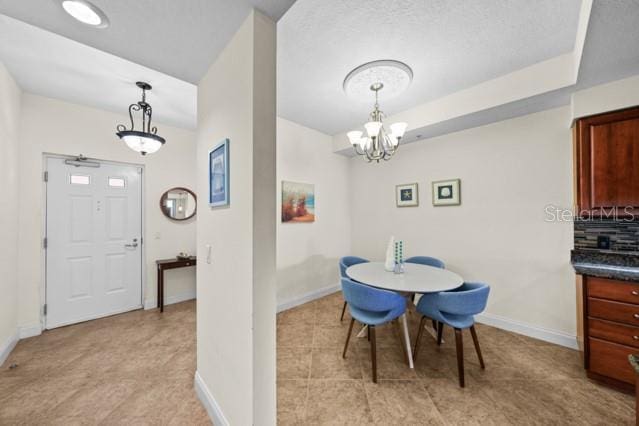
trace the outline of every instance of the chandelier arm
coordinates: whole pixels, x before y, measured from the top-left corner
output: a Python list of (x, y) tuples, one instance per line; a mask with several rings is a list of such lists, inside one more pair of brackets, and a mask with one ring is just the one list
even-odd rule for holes
[(136, 103), (137, 104), (131, 104), (129, 107), (129, 115), (131, 123), (131, 129), (129, 130), (134, 130), (134, 126), (133, 111), (140, 111), (141, 107)]

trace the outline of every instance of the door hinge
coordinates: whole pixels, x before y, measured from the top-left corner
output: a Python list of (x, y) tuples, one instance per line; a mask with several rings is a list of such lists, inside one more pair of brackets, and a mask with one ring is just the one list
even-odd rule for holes
[(44, 171), (43, 178), (44, 182), (48, 182), (48, 178), (49, 176), (48, 171)]
[(47, 249), (48, 245), (48, 239), (49, 238), (45, 237), (43, 239), (43, 248), (46, 249)]
[(49, 305), (45, 304), (44, 303), (43, 309), (43, 313), (46, 317), (47, 313), (47, 306)]

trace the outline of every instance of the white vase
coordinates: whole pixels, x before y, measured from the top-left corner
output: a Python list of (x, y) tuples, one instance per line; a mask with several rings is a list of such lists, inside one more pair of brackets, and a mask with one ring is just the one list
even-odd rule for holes
[(391, 272), (394, 270), (395, 264), (394, 246), (395, 244), (394, 236), (391, 236), (386, 250), (385, 269), (386, 271)]

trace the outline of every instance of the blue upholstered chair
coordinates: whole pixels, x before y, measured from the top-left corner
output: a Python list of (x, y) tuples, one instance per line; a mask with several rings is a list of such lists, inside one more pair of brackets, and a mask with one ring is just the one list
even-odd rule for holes
[[(339, 263), (340, 273), (341, 278), (349, 278), (346, 273), (346, 269), (351, 266), (362, 263), (367, 263), (370, 261), (361, 257), (353, 256), (346, 256), (341, 258)], [(340, 319), (342, 322), (346, 309), (347, 303), (345, 300), (343, 307)]]
[(455, 332), (459, 380), (460, 386), (464, 387), (463, 341), (462, 330), (470, 328), (471, 333), (481, 368), (485, 367), (474, 325), (474, 315), (480, 313), (485, 309), (490, 289), (488, 285), (481, 283), (465, 283), (460, 287), (451, 291), (433, 294), (421, 298), (416, 308), (422, 315), (413, 353), (416, 360), (420, 341), (424, 328), (425, 322), (427, 318), (437, 321), (437, 345), (441, 344), (443, 325), (447, 325), (454, 328)]
[[(411, 263), (424, 265), (438, 268), (445, 269), (445, 265), (444, 262), (436, 258), (427, 256), (414, 256), (409, 258), (405, 259), (404, 263)], [(414, 304), (415, 301), (415, 294), (409, 295)], [(437, 327), (435, 320), (433, 320), (433, 329)]]
[(387, 323), (396, 319), (405, 313), (406, 309), (406, 301), (404, 297), (397, 293), (368, 286), (354, 281), (348, 278), (341, 278), (342, 290), (345, 298), (348, 303), (349, 310), (352, 317), (347, 335), (343, 353), (343, 358), (345, 358), (350, 338), (355, 320), (363, 324), (368, 326), (369, 336), (371, 347), (372, 371), (373, 382), (377, 383), (376, 342), (375, 327)]
[(405, 263), (413, 263), (445, 269), (445, 265), (443, 261), (433, 257), (423, 256), (416, 256), (405, 259)]

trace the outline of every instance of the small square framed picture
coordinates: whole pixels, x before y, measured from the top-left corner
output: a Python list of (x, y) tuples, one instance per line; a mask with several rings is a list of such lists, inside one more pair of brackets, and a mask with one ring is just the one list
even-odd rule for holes
[(412, 183), (410, 184), (404, 184), (396, 186), (396, 203), (397, 207), (414, 207), (419, 205), (418, 196), (418, 183)]
[(437, 181), (432, 182), (432, 201), (434, 206), (442, 206), (459, 205), (461, 204), (460, 185), (460, 179), (453, 179), (449, 180)]

